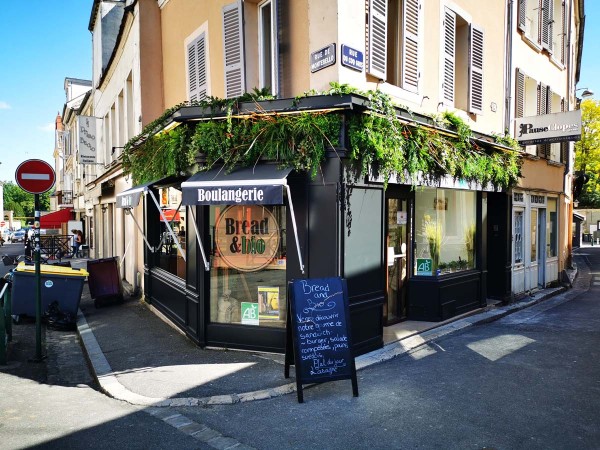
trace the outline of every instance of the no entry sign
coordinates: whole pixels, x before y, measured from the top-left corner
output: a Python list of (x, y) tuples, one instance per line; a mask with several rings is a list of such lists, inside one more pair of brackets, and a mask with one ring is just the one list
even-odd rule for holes
[(40, 194), (48, 191), (54, 186), (55, 180), (55, 173), (53, 168), (45, 161), (37, 159), (29, 159), (20, 164), (16, 170), (15, 177), (17, 184), (24, 190), (33, 194)]

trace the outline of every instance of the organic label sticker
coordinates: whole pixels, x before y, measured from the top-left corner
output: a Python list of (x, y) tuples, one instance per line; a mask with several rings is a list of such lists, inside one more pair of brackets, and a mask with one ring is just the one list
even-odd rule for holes
[(51, 280), (46, 280), (44, 284), (46, 288), (51, 288), (53, 285), (53, 281)]

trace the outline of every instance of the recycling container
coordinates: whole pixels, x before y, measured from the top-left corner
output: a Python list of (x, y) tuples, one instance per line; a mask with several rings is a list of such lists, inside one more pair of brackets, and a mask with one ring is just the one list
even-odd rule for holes
[[(57, 301), (61, 311), (77, 315), (83, 287), (86, 278), (89, 274), (85, 269), (81, 269), (45, 264), (40, 264), (41, 286), (42, 314), (47, 311), (49, 306), (52, 302)], [(35, 264), (20, 262), (13, 272), (12, 301), (12, 315), (25, 315), (35, 317), (36, 313), (36, 287)]]
[(108, 301), (114, 301), (123, 302), (123, 290), (120, 275), (118, 257), (112, 257), (87, 261), (87, 268), (89, 272), (89, 277), (88, 281), (91, 297), (94, 299), (96, 307)]

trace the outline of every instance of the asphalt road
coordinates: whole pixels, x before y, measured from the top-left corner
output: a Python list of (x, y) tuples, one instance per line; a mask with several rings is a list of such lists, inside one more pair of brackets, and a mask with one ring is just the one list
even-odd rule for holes
[[(573, 290), (492, 323), (474, 327), (421, 347), (409, 354), (358, 372), (360, 397), (353, 398), (350, 381), (331, 382), (304, 389), (305, 404), (298, 404), (295, 395), (240, 404), (156, 409), (135, 407), (112, 399), (97, 391), (74, 333), (46, 330), (44, 345), (47, 358), (43, 364), (29, 362), (29, 357), (34, 355), (35, 329), (31, 322), (15, 327), (17, 363), (0, 369), (0, 447), (8, 449), (33, 448), (213, 448), (177, 428), (177, 424), (190, 422), (210, 433), (220, 432), (235, 444), (235, 448), (286, 449), (598, 449), (600, 443), (600, 248), (582, 250), (579, 275)], [(216, 448), (228, 448), (228, 440), (222, 440)], [(591, 270), (582, 261), (590, 262)]]
[(259, 449), (493, 449), (600, 449), (600, 250), (591, 249), (584, 258), (591, 262), (593, 270), (581, 270), (573, 290), (493, 323), (477, 326), (420, 348), (408, 355), (358, 372), (360, 396), (353, 399), (349, 380), (318, 385), (304, 391), (305, 404), (298, 404), (295, 395), (231, 406), (217, 406), (210, 408), (177, 408), (179, 413), (199, 423), (228, 434), (243, 443)]

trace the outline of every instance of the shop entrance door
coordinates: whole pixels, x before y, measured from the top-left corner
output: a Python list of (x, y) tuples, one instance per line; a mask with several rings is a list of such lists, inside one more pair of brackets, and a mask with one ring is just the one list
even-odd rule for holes
[(411, 266), (410, 232), (412, 201), (409, 194), (392, 193), (389, 186), (386, 196), (386, 241), (385, 245), (386, 267), (386, 299), (384, 305), (384, 322), (386, 326), (399, 322), (407, 317), (407, 295), (409, 270)]
[(537, 254), (538, 272), (538, 287), (542, 288), (545, 287), (545, 280), (546, 258), (546, 210), (540, 208), (538, 211), (538, 244), (537, 248), (538, 250)]

